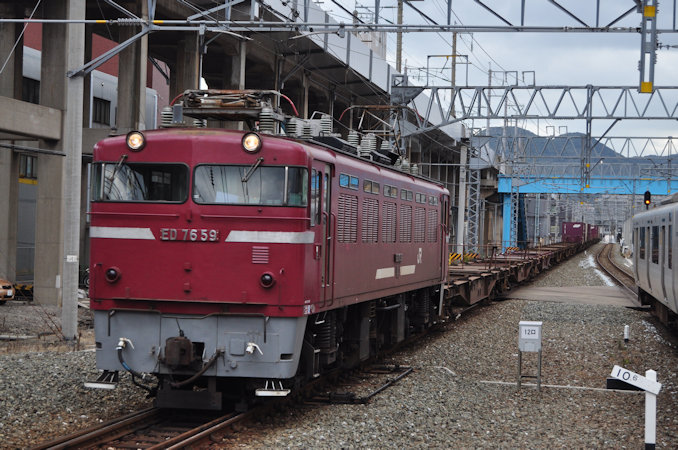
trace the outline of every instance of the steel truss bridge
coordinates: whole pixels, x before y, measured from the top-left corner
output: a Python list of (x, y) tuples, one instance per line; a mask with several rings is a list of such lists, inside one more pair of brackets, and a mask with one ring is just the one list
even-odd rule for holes
[[(476, 130), (470, 138), (469, 161), (481, 161), (498, 168), (503, 164), (510, 167), (510, 175), (500, 176), (499, 193), (503, 194), (503, 247), (516, 246), (518, 239), (518, 206), (520, 193), (552, 194), (565, 193), (641, 194), (648, 190), (654, 194), (665, 194), (676, 190), (676, 170), (671, 163), (676, 151), (676, 142), (672, 136), (656, 137), (607, 136), (622, 120), (678, 120), (678, 86), (655, 87), (653, 92), (642, 93), (634, 86), (460, 86), (450, 87), (428, 86), (408, 86), (404, 77), (395, 76), (391, 94), (394, 101), (408, 104), (415, 112), (409, 119), (417, 122), (418, 128), (407, 135), (412, 136), (461, 121), (477, 120), (488, 121), (487, 130)], [(556, 136), (514, 135), (513, 127), (506, 127), (507, 123), (533, 119), (560, 120), (584, 120), (587, 132)], [(467, 243), (471, 249), (477, 248), (480, 229), (480, 166), (476, 163), (468, 172), (469, 193)], [(603, 136), (592, 137), (593, 120), (610, 123)], [(503, 120), (502, 134), (488, 135), (490, 120)], [(412, 100), (421, 92), (429, 93), (428, 104), (418, 107)], [(451, 93), (451, 102), (443, 102), (441, 93), (447, 91)], [(442, 122), (433, 126), (433, 117), (442, 118)]]

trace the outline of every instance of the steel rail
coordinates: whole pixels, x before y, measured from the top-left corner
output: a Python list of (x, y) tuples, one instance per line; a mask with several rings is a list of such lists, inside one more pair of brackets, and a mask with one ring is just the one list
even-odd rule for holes
[[(157, 431), (154, 425), (158, 425), (160, 429), (167, 426), (163, 419), (167, 419), (167, 410), (156, 408), (151, 408), (129, 414), (113, 420), (40, 445), (34, 449), (50, 449), (48, 450), (79, 448), (105, 445), (123, 439), (123, 446), (127, 445), (124, 441), (127, 437), (134, 435), (134, 441), (141, 442), (145, 437), (136, 435), (140, 430), (144, 430), (144, 435), (153, 436)], [(247, 418), (259, 410), (255, 409), (244, 413), (228, 413), (220, 417), (187, 430), (160, 443), (145, 447), (149, 449), (175, 449), (182, 448), (199, 443), (208, 438), (214, 433)]]
[(637, 291), (635, 290), (635, 278), (622, 268), (617, 265), (611, 256), (611, 252), (615, 245), (616, 244), (605, 244), (601, 249), (596, 256), (596, 261), (601, 269), (609, 275), (619, 284), (623, 287), (635, 298), (637, 297)]
[(66, 436), (41, 444), (33, 449), (36, 450), (48, 449), (52, 450), (72, 448), (76, 448), (101, 437), (108, 433), (121, 432), (124, 428), (134, 427), (143, 421), (154, 420), (160, 414), (160, 410), (156, 408), (148, 408), (121, 417), (93, 427), (88, 428)]
[(195, 428), (155, 446), (150, 447), (146, 450), (179, 449), (198, 443), (204, 439), (210, 438), (209, 436), (218, 431), (237, 422), (244, 420), (253, 414), (257, 410), (252, 410), (247, 412), (238, 414), (234, 413), (228, 414)]

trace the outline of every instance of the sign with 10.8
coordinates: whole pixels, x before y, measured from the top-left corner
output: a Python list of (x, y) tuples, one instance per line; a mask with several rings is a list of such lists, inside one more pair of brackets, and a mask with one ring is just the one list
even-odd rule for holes
[(653, 394), (657, 395), (661, 388), (661, 383), (651, 380), (644, 376), (635, 373), (629, 370), (616, 365), (615, 365), (612, 370), (611, 376), (626, 383), (630, 384)]

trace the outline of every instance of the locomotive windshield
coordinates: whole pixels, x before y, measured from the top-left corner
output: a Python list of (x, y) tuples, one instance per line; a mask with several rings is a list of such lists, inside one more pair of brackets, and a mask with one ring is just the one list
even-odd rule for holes
[(182, 164), (155, 164), (133, 163), (125, 164), (123, 158), (117, 163), (102, 163), (93, 165), (92, 182), (92, 201), (129, 202), (183, 202), (187, 199), (188, 185), (188, 167)]
[(229, 165), (200, 165), (195, 170), (194, 177), (193, 198), (196, 203), (219, 204), (251, 205), (294, 206), (307, 207), (307, 169), (298, 167)]

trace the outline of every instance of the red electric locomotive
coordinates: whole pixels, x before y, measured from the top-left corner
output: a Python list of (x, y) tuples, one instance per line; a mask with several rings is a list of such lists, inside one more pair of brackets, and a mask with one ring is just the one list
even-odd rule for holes
[[(329, 368), (355, 365), (385, 347), (401, 341), (412, 331), (430, 326), (442, 312), (443, 289), (447, 271), (449, 194), (440, 184), (329, 146), (271, 134), (216, 129), (171, 128), (107, 138), (95, 146), (92, 174), (90, 297), (95, 319), (97, 367), (104, 371), (102, 379), (113, 379), (119, 369), (131, 372), (134, 382), (156, 394), (158, 406), (218, 408), (244, 394), (262, 396), (285, 396), (297, 381), (314, 377)], [(262, 96), (253, 110), (259, 112), (269, 104)], [(146, 386), (148, 373), (158, 378), (158, 386)]]

